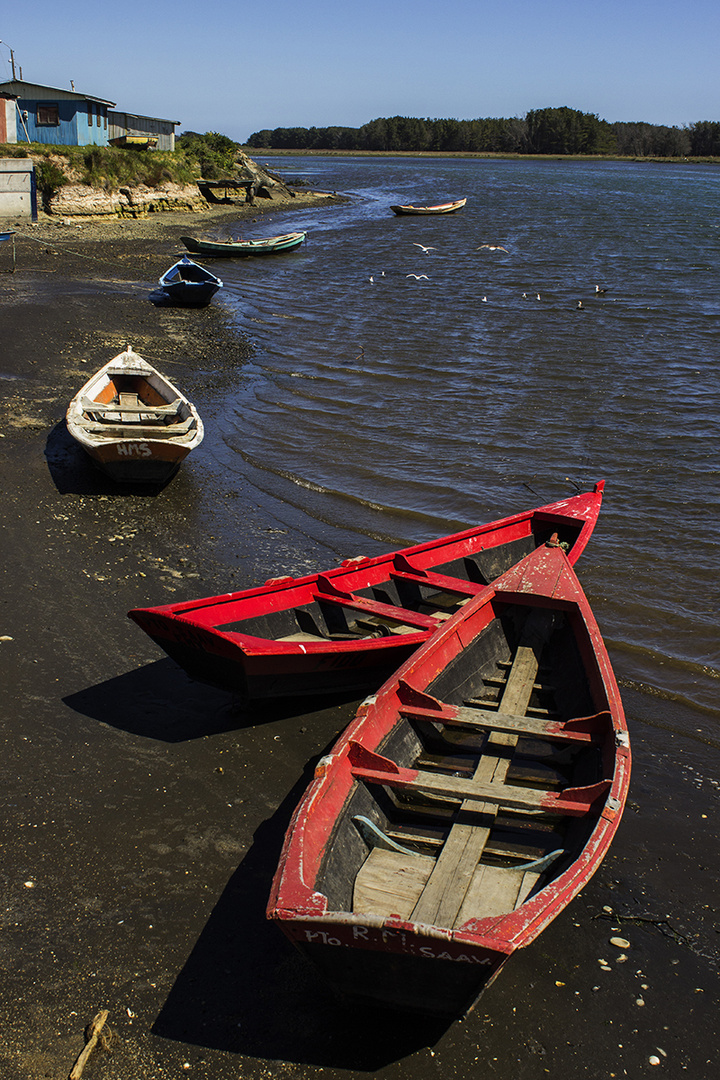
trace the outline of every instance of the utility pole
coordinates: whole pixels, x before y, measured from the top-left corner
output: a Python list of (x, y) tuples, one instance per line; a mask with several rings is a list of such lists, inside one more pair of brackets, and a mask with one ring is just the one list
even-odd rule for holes
[[(4, 43), (9, 50), (10, 54), (12, 72), (13, 78), (14, 82), (16, 78), (16, 73), (14, 57), (14, 51), (7, 42), (2, 42), (2, 39), (0, 39), (0, 43)], [(22, 69), (20, 74), (21, 82), (22, 80)]]

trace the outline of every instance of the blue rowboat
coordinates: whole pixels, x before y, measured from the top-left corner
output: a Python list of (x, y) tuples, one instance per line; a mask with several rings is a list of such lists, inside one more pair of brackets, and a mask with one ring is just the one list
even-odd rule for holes
[(173, 302), (186, 306), (206, 306), (217, 291), (223, 286), (223, 282), (207, 269), (185, 256), (175, 264), (158, 280), (165, 293)]

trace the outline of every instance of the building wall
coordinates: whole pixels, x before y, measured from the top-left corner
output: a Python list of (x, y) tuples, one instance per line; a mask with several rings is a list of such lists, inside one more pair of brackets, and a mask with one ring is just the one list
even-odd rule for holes
[(0, 144), (6, 144), (17, 142), (16, 103), (15, 98), (7, 97), (0, 94)]
[(174, 131), (176, 124), (171, 121), (110, 110), (108, 114), (108, 121), (109, 125), (108, 136), (110, 140), (119, 139), (125, 136), (144, 136), (157, 138), (157, 150), (174, 151), (175, 147), (175, 136)]
[(37, 201), (34, 166), (32, 160), (12, 158), (13, 159), (0, 159), (0, 218), (30, 218), (37, 221)]
[[(107, 109), (98, 103), (48, 97), (41, 99), (19, 98), (18, 105), (30, 141), (52, 145), (108, 145), (107, 125)], [(101, 124), (97, 126), (97, 109), (101, 110)], [(26, 132), (21, 127), (23, 138)], [(88, 116), (92, 109), (92, 117)]]

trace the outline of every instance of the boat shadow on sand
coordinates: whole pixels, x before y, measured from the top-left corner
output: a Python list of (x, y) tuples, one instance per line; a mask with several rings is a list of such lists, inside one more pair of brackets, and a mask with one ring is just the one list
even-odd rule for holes
[(152, 1029), (155, 1036), (261, 1059), (282, 1060), (298, 1064), (372, 1072), (438, 1041), (451, 1021), (408, 1015), (344, 1002), (286, 940), (275, 925), (265, 918), (265, 909), (285, 834), (294, 810), (312, 778), (315, 758), (273, 815), (256, 830), (252, 846), (227, 885), (177, 979)]
[(51, 477), (59, 494), (97, 495), (156, 496), (172, 481), (173, 476), (161, 483), (118, 483), (102, 473), (68, 432), (66, 421), (63, 419), (52, 428), (47, 438), (44, 452)]
[[(229, 693), (192, 680), (169, 658), (163, 658), (67, 696), (63, 699), (65, 704), (76, 712), (130, 734), (169, 743), (177, 743), (279, 720), (298, 713), (298, 701), (263, 703), (262, 710)], [(307, 705), (311, 710), (313, 702), (307, 701)]]

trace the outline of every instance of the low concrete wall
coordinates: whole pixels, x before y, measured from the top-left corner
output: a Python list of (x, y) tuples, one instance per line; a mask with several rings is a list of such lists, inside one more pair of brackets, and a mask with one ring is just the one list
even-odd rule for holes
[(37, 221), (37, 196), (34, 166), (31, 159), (0, 159), (0, 218), (28, 218)]

